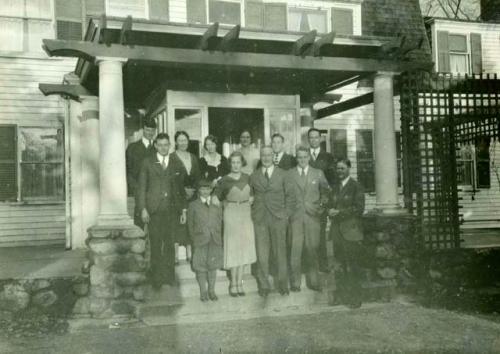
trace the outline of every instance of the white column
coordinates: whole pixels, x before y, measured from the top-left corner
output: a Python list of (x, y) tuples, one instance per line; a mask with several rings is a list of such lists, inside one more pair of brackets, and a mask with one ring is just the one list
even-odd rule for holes
[(100, 210), (98, 218), (98, 225), (130, 225), (134, 222), (129, 216), (127, 210), (127, 195), (125, 149), (124, 106), (122, 65), (126, 60), (115, 58), (97, 58), (99, 69), (99, 105), (100, 167)]
[(69, 148), (70, 163), (69, 164), (69, 207), (70, 233), (70, 241), (68, 245), (72, 248), (76, 248), (80, 247), (81, 241), (86, 239), (86, 233), (82, 233), (82, 205), (81, 200), (82, 196), (81, 179), (81, 150), (80, 133), (81, 123), (79, 118), (81, 114), (81, 103), (71, 100), (69, 100)]
[(81, 120), (80, 139), (84, 153), (81, 157), (81, 169), (82, 207), (82, 231), (83, 239), (78, 240), (78, 247), (84, 247), (87, 234), (87, 229), (92, 226), (96, 225), (100, 207), (99, 170), (100, 170), (99, 161), (100, 140), (99, 131), (99, 106), (98, 97), (94, 96), (81, 96), (82, 108)]
[(402, 211), (398, 198), (398, 187), (397, 180), (398, 176), (394, 113), (393, 80), (393, 73), (380, 72), (375, 75), (374, 82), (374, 124), (375, 168), (376, 207), (384, 213), (393, 213)]

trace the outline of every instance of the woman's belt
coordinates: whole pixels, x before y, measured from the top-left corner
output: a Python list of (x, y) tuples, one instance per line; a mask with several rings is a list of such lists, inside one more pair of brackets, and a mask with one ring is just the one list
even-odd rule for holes
[(249, 201), (250, 200), (238, 201), (234, 201), (226, 200), (227, 203), (231, 203), (238, 204), (248, 203)]

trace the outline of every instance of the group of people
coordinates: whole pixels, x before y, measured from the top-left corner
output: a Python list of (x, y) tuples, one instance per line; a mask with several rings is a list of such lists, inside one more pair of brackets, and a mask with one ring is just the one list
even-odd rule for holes
[(272, 136), (271, 145), (254, 148), (250, 131), (243, 131), (240, 136), (241, 147), (226, 158), (217, 152), (217, 138), (211, 135), (204, 139), (204, 155), (200, 159), (188, 151), (189, 137), (185, 131), (177, 131), (174, 137), (175, 152), (170, 153), (170, 137), (164, 133), (156, 134), (155, 121), (145, 121), (143, 129), (143, 139), (127, 147), (127, 169), (129, 190), (136, 200), (134, 221), (139, 227), (147, 227), (151, 248), (151, 280), (154, 288), (159, 289), (164, 284), (175, 285), (176, 244), (184, 244), (200, 288), (200, 300), (218, 300), (215, 290), (216, 274), (217, 269), (227, 269), (230, 275), (229, 294), (234, 297), (245, 295), (242, 278), (246, 267), (255, 264), (254, 273), (257, 279), (260, 296), (267, 297), (272, 288), (270, 278), (274, 279), (274, 288), (282, 295), (301, 291), (303, 269), (306, 274), (306, 287), (316, 291), (322, 291), (319, 272), (330, 272), (327, 255), (326, 226), (330, 217), (330, 235), (333, 239), (335, 258), (342, 264), (343, 276), (343, 300), (352, 307), (361, 306), (359, 256), (361, 252), (363, 235), (360, 218), (364, 210), (364, 194), (362, 188), (349, 174), (351, 165), (348, 159), (334, 160), (333, 156), (320, 148), (321, 136), (317, 129), (311, 128), (308, 132), (309, 147), (301, 146), (297, 148), (295, 157), (284, 152), (284, 137), (278, 133)]

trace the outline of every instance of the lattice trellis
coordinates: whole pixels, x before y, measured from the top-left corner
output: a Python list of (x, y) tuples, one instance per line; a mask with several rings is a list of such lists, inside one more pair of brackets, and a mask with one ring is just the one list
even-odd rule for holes
[(455, 248), (460, 246), (460, 220), (457, 175), (457, 149), (464, 144), (475, 144), (480, 139), (498, 139), (500, 132), (500, 107), (499, 100), (500, 82), (495, 74), (490, 75), (456, 76), (424, 72), (405, 73), (401, 78), (401, 118), (405, 206), (417, 216), (417, 240), (421, 245), (431, 249)]

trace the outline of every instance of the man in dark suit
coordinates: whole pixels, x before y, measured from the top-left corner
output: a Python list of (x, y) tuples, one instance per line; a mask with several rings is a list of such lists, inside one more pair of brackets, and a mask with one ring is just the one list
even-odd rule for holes
[(126, 170), (127, 176), (128, 196), (135, 196), (134, 224), (144, 229), (144, 225), (141, 219), (141, 210), (138, 209), (137, 202), (137, 188), (140, 170), (145, 157), (154, 155), (156, 151), (153, 145), (153, 140), (156, 134), (156, 123), (153, 119), (143, 120), (143, 135), (140, 141), (129, 144), (126, 150)]
[(184, 186), (185, 173), (183, 166), (169, 155), (170, 143), (169, 135), (161, 132), (156, 138), (154, 143), (157, 153), (144, 159), (140, 173), (137, 193), (138, 207), (141, 212), (142, 221), (148, 226), (151, 248), (151, 272), (153, 287), (158, 290), (164, 282), (171, 285), (175, 284), (175, 263), (174, 236), (172, 230), (174, 230), (179, 218), (183, 225), (186, 221), (187, 204)]
[[(311, 167), (322, 170), (330, 186), (334, 185), (335, 176), (334, 167), (334, 159), (332, 155), (320, 148), (321, 139), (321, 135), (319, 130), (315, 128), (310, 128), (308, 132), (308, 139), (310, 147), (310, 161), (309, 163)], [(321, 217), (320, 222), (320, 242), (318, 255), (319, 257), (319, 267), (321, 272), (329, 272), (326, 239), (326, 232), (327, 216), (325, 212)]]
[(362, 270), (360, 266), (360, 260), (364, 258), (363, 235), (362, 221), (361, 217), (364, 211), (365, 203), (365, 199), (363, 189), (359, 183), (350, 177), (350, 171), (351, 163), (348, 159), (343, 159), (337, 162), (336, 168), (339, 181), (335, 184), (330, 196), (328, 213), (331, 219), (331, 224), (330, 235), (333, 240), (335, 257), (341, 263), (343, 270), (343, 279), (341, 289), (341, 295), (350, 307), (356, 308), (361, 306), (361, 288), (360, 283), (362, 274)]
[(294, 209), (296, 201), (289, 179), (286, 172), (273, 164), (273, 152), (271, 147), (265, 145), (260, 152), (262, 167), (255, 170), (249, 179), (253, 192), (252, 216), (255, 232), (257, 256), (257, 277), (259, 285), (259, 294), (265, 298), (270, 292), (269, 273), (270, 255), (275, 260), (277, 276), (275, 283), (281, 295), (289, 295), (287, 269), (286, 232), (288, 219)]
[(328, 201), (329, 185), (322, 171), (309, 166), (309, 152), (307, 148), (300, 146), (297, 150), (297, 167), (289, 171), (289, 173), (297, 200), (296, 207), (290, 219), (291, 233), (291, 255), (290, 259), (291, 269), (291, 290), (296, 292), (300, 291), (302, 271), (302, 253), (304, 248), (308, 266), (307, 279), (309, 288), (316, 291), (321, 291), (318, 274), (318, 252), (320, 232), (320, 219), (324, 212), (324, 206)]
[(271, 145), (273, 152), (273, 164), (284, 170), (289, 170), (296, 166), (295, 158), (291, 155), (284, 152), (284, 143), (285, 139), (281, 134), (277, 133), (272, 135), (271, 141)]

